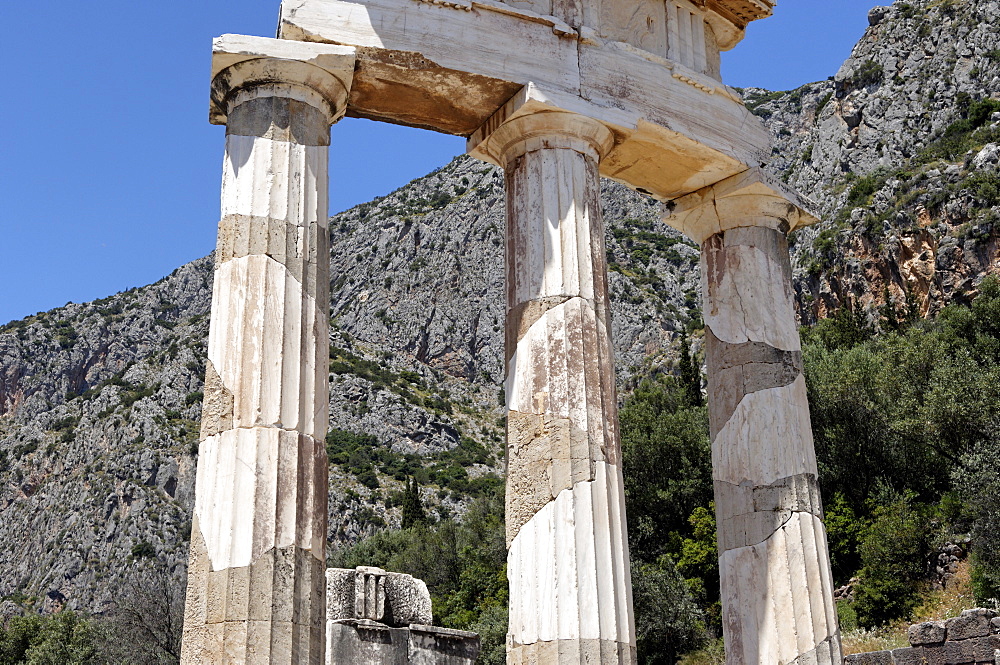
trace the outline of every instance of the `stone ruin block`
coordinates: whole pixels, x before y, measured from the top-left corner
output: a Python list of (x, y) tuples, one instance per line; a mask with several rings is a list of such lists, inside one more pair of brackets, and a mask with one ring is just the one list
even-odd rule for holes
[(907, 635), (912, 646), (893, 650), (847, 655), (843, 665), (1000, 665), (1000, 619), (995, 611), (978, 608), (963, 611), (961, 616), (944, 621), (931, 621), (910, 625)]
[(430, 596), (425, 583), (409, 575), (389, 572), (373, 567), (360, 567), (353, 569), (327, 569), (327, 665), (473, 665), (480, 649), (480, 638), (474, 633), (432, 626), (432, 608)]
[(945, 622), (941, 621), (930, 621), (912, 625), (908, 628), (908, 638), (911, 645), (915, 646), (939, 644), (944, 643), (946, 634)]
[(849, 655), (844, 658), (844, 665), (893, 665), (893, 659), (892, 652), (888, 651), (880, 651), (876, 652), (871, 652)]
[(389, 572), (373, 567), (359, 567), (355, 570), (345, 569), (327, 569), (327, 620), (365, 619), (378, 622), (391, 627), (406, 627), (412, 624), (430, 625), (433, 619), (430, 595), (424, 582), (409, 575)]
[(988, 636), (991, 631), (991, 620), (997, 616), (992, 610), (978, 608), (963, 611), (961, 616), (950, 619), (946, 622), (947, 638), (948, 642)]

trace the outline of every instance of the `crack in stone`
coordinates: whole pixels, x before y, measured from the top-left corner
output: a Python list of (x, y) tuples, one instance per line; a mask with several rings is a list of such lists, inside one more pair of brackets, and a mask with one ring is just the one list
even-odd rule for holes
[(802, 351), (786, 351), (761, 342), (730, 343), (719, 340), (707, 324), (705, 330), (711, 434), (712, 441), (728, 422), (746, 395), (769, 389), (785, 387), (794, 383), (802, 372)]
[(795, 513), (806, 513), (823, 520), (822, 503), (816, 474), (804, 473), (783, 478), (765, 486), (753, 486), (748, 482), (739, 485), (719, 480), (715, 481), (715, 500), (719, 510), (718, 539), (720, 552), (757, 545), (765, 541), (786, 525)]

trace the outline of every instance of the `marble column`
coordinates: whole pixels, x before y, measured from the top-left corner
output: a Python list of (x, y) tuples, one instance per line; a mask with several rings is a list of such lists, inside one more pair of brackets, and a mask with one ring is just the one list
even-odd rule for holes
[(674, 214), (668, 220), (702, 243), (701, 261), (713, 467), (720, 560), (721, 593), (727, 662), (733, 665), (765, 664), (840, 665), (842, 658), (831, 574), (799, 338), (794, 311), (790, 264), (786, 235), (790, 229), (815, 220), (801, 208), (801, 200), (771, 184), (763, 174), (749, 172), (675, 202)]
[(615, 381), (610, 336), (604, 229), (600, 208), (598, 162), (614, 144), (612, 134), (599, 122), (569, 113), (549, 112), (520, 116), (501, 125), (487, 137), (489, 153), (505, 167), (507, 204), (506, 261), (507, 534), (510, 613), (507, 660), (510, 665), (573, 663), (635, 663), (635, 639), (618, 429)]
[(325, 661), (325, 551), (327, 516), (327, 458), (324, 447), (328, 416), (328, 354), (329, 250), (327, 197), (329, 128), (344, 113), (354, 62), (353, 49), (313, 45), (291, 45), (274, 40), (228, 36), (215, 41), (212, 92), (214, 121), (227, 124), (222, 190), (222, 210), (217, 247), (181, 663), (278, 663), (319, 665)]

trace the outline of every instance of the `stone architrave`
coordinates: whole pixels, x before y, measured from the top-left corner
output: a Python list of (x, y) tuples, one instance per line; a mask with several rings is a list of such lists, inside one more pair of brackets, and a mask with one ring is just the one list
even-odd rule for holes
[(786, 235), (792, 229), (817, 221), (806, 209), (811, 205), (780, 187), (759, 170), (752, 170), (674, 201), (665, 220), (701, 244), (708, 387), (724, 633), (728, 664), (771, 663), (841, 665), (842, 655), (805, 383), (800, 342), (795, 319), (790, 265)]
[(186, 665), (236, 663), (321, 665), (324, 661), (327, 498), (327, 458), (324, 446), (328, 417), (328, 311), (329, 307), (328, 152), (330, 125), (344, 114), (355, 61), (353, 48), (224, 35), (214, 42), (211, 120), (227, 127), (218, 239), (181, 662)]
[(622, 474), (620, 463), (616, 392), (611, 345), (604, 229), (600, 208), (598, 164), (613, 144), (613, 134), (598, 121), (565, 112), (543, 112), (512, 117), (483, 138), (482, 148), (505, 167), (507, 202), (506, 248), (507, 538), (511, 597), (507, 663), (635, 663), (635, 641)]

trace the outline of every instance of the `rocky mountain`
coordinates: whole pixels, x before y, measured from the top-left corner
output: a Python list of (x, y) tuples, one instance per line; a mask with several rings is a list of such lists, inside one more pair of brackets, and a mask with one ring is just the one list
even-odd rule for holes
[[(0, 539), (0, 614), (68, 606), (99, 611), (111, 604), (133, 571), (152, 567), (180, 583), (185, 576), (213, 261), (208, 257), (180, 268), (155, 284), (84, 304), (73, 304), (0, 326)], [(843, 306), (859, 308), (875, 323), (897, 316), (930, 315), (950, 300), (971, 297), (985, 272), (1000, 272), (999, 116), (1000, 80), (1000, 1), (914, 0), (871, 11), (870, 28), (836, 77), (786, 92), (744, 90), (748, 104), (774, 132), (776, 145), (770, 169), (819, 202), (827, 221), (796, 234), (793, 249), (800, 314), (807, 324)], [(468, 497), (497, 486), (502, 469), (503, 177), (496, 169), (461, 156), (437, 171), (377, 200), (338, 214), (331, 219), (331, 405), (330, 542), (336, 546), (398, 522), (405, 474), (419, 477), (423, 501), (432, 515), (460, 514)], [(698, 249), (659, 221), (659, 204), (611, 182), (602, 189), (613, 298), (613, 332), (621, 395), (651, 369), (672, 369), (680, 328), (698, 326)]]
[[(186, 562), (211, 293), (212, 261), (210, 257), (188, 264), (157, 283), (87, 304), (72, 304), (0, 327), (0, 535), (9, 546), (0, 549), (0, 592), (8, 614), (24, 607), (52, 610), (65, 605), (99, 610), (112, 602), (132, 569), (154, 564), (182, 581)], [(404, 473), (418, 471), (425, 504), (442, 516), (461, 511), (467, 497), (497, 484), (502, 467), (503, 177), (495, 169), (461, 156), (443, 168), (387, 196), (332, 217), (331, 406), (330, 541), (336, 546), (398, 521)], [(604, 190), (610, 254), (615, 263), (611, 281), (616, 298), (614, 335), (623, 388), (649, 365), (669, 362), (674, 338), (696, 304), (698, 250), (660, 223), (656, 203), (609, 182)]]
[(785, 93), (753, 89), (744, 91), (748, 106), (764, 119), (776, 138), (770, 167), (794, 187), (818, 201), (826, 221), (798, 235), (793, 249), (798, 277), (797, 288), (802, 321), (811, 322), (844, 305), (864, 311), (872, 322), (888, 308), (928, 316), (948, 302), (969, 300), (983, 274), (1000, 272), (1000, 175), (997, 168), (1000, 149), (1000, 3), (995, 0), (912, 0), (870, 10), (868, 30), (835, 76)]

